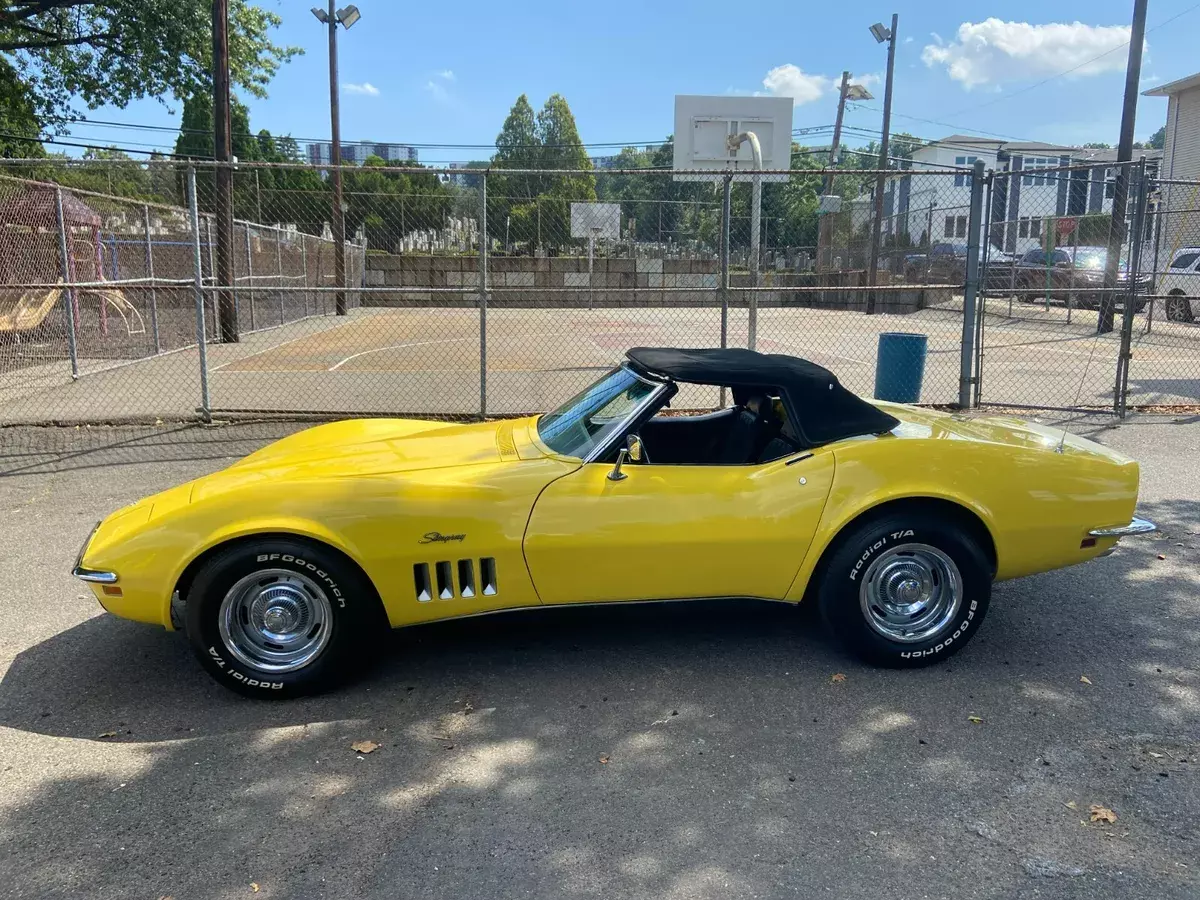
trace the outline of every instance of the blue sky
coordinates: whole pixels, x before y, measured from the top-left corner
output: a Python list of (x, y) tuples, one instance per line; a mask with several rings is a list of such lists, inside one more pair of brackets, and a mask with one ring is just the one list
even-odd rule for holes
[[(848, 110), (848, 125), (878, 131), (886, 51), (867, 31), (870, 24), (900, 13), (893, 128), (933, 139), (959, 131), (989, 132), (1020, 139), (1070, 143), (1117, 140), (1131, 0), (1049, 3), (1012, 0), (1004, 4), (867, 3), (845, 6), (763, 0), (742, 6), (710, 0), (618, 6), (524, 0), (520, 3), (399, 4), (382, 0), (356, 0), (364, 18), (341, 37), (342, 139), (483, 145), (493, 141), (514, 98), (526, 92), (536, 108), (554, 91), (568, 98), (585, 142), (641, 143), (660, 140), (671, 131), (674, 94), (780, 93), (796, 97), (795, 127), (828, 125), (835, 119), (836, 79), (845, 67), (866, 81), (878, 100)], [(280, 70), (265, 100), (249, 99), (252, 126), (304, 138), (326, 138), (329, 132), (325, 32), (309, 12), (310, 0), (266, 1), (284, 17), (276, 42), (297, 45), (307, 52)], [(1142, 87), (1186, 76), (1200, 68), (1195, 49), (1200, 20), (1196, 0), (1157, 0), (1151, 6)], [(148, 99), (123, 110), (105, 108), (89, 114), (92, 118), (153, 125), (177, 125), (179, 115)], [(123, 144), (169, 144), (169, 134), (77, 126), (72, 139)], [(1145, 138), (1165, 121), (1166, 100), (1141, 98), (1136, 136)], [(488, 154), (468, 149), (421, 149), (422, 162), (459, 161)], [(828, 143), (828, 135), (806, 139), (811, 144)]]

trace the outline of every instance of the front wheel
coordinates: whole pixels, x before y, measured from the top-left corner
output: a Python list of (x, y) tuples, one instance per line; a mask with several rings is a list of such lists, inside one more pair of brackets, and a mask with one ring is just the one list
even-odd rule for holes
[(1193, 321), (1193, 315), (1189, 299), (1181, 293), (1176, 293), (1169, 296), (1166, 301), (1166, 312), (1168, 320), (1185, 322), (1189, 322)]
[(210, 558), (197, 574), (188, 593), (185, 618), (188, 638), (200, 663), (218, 682), (239, 693), (272, 700), (323, 691), (344, 679), (367, 654), (360, 652), (377, 631), (370, 626), (379, 616), (378, 598), (364, 575), (346, 559), (323, 545), (293, 539), (265, 539), (236, 544)]
[(823, 566), (817, 601), (825, 622), (850, 650), (871, 664), (895, 668), (920, 667), (947, 657), (961, 649), (978, 629), (989, 607), (992, 573), (988, 557), (957, 522), (915, 511), (890, 513), (858, 524), (838, 540), (836, 548)]

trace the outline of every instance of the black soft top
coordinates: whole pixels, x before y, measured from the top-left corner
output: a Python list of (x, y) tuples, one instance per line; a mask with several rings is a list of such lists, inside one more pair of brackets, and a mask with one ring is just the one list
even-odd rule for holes
[(885, 433), (900, 424), (898, 420), (842, 387), (832, 372), (810, 361), (780, 354), (765, 354), (742, 348), (713, 349), (633, 348), (626, 353), (633, 367), (647, 374), (663, 376), (678, 382), (726, 386), (734, 389), (735, 396), (745, 396), (747, 389), (778, 390), (788, 411), (788, 431), (805, 449), (856, 435)]

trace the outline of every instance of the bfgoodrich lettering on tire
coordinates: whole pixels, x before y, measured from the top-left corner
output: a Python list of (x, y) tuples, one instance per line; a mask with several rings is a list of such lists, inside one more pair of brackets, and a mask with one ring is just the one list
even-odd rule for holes
[(978, 630), (989, 606), (992, 575), (990, 563), (975, 537), (956, 518), (933, 515), (915, 508), (867, 519), (840, 536), (830, 556), (823, 561), (817, 597), (822, 616), (834, 633), (855, 653), (872, 664), (893, 667), (924, 666), (958, 652)]
[(324, 690), (345, 677), (365, 654), (361, 652), (381, 611), (374, 590), (358, 568), (337, 553), (317, 543), (283, 538), (237, 543), (209, 559), (195, 576), (186, 604), (186, 630), (193, 649), (204, 668), (226, 687), (249, 696), (276, 699)]

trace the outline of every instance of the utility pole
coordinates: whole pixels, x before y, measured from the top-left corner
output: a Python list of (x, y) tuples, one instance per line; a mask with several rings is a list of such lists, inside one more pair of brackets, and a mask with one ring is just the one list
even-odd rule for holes
[(834, 175), (832, 169), (838, 160), (841, 131), (843, 122), (850, 71), (844, 70), (842, 76), (839, 93), (839, 98), (828, 165), (830, 170), (827, 174), (824, 191), (826, 195), (832, 193)]
[(887, 168), (896, 40), (898, 24), (898, 15), (894, 13), (891, 20), (891, 29), (886, 29), (880, 24), (873, 25), (870, 30), (878, 42), (888, 41), (888, 50), (880, 153), (874, 201), (874, 212), (868, 276), (868, 294), (866, 306), (866, 314), (874, 314), (876, 307), (876, 296), (875, 283), (877, 278), (883, 210), (883, 197), (886, 179), (885, 172)]
[(331, 129), (331, 155), (333, 188), (331, 233), (334, 241), (334, 267), (335, 285), (339, 288), (335, 298), (335, 314), (341, 316), (346, 315), (346, 294), (341, 290), (345, 285), (345, 243), (343, 193), (342, 187), (340, 125), (340, 96), (338, 80), (337, 25), (334, 0), (328, 0), (328, 29)]
[[(1132, 158), (1138, 87), (1140, 76), (1148, 0), (1134, 0), (1134, 5), (1120, 133), (1115, 171), (1115, 181), (1104, 282), (1104, 290), (1100, 303), (1096, 333), (1108, 333), (1114, 331), (1114, 312), (1121, 250), (1124, 244), (1129, 178)], [(1140, 239), (1140, 235), (1134, 235), (1132, 239)]]
[[(832, 194), (834, 182), (834, 168), (839, 160), (841, 131), (844, 117), (845, 105), (848, 100), (872, 100), (872, 96), (862, 85), (849, 83), (850, 71), (843, 71), (839, 94), (839, 99), (825, 183), (823, 193), (827, 196)], [(834, 222), (829, 212), (821, 212), (819, 223), (817, 264), (818, 272), (832, 269)]]
[(221, 342), (232, 343), (239, 342), (239, 330), (235, 297), (230, 289), (234, 281), (233, 235), (232, 149), (230, 115), (230, 75), (228, 41), (228, 0), (212, 0), (213, 70), (214, 153), (217, 165), (214, 172), (216, 236), (216, 270), (213, 274), (215, 283), (220, 289), (217, 294)]
[(333, 185), (331, 230), (334, 242), (334, 272), (336, 288), (335, 311), (337, 315), (346, 315), (345, 272), (345, 228), (341, 165), (340, 116), (340, 100), (338, 80), (337, 26), (340, 22), (347, 30), (362, 17), (356, 6), (350, 5), (335, 11), (335, 0), (329, 0), (327, 10), (315, 7), (311, 11), (317, 19), (328, 28), (330, 104), (331, 124), (331, 174)]

